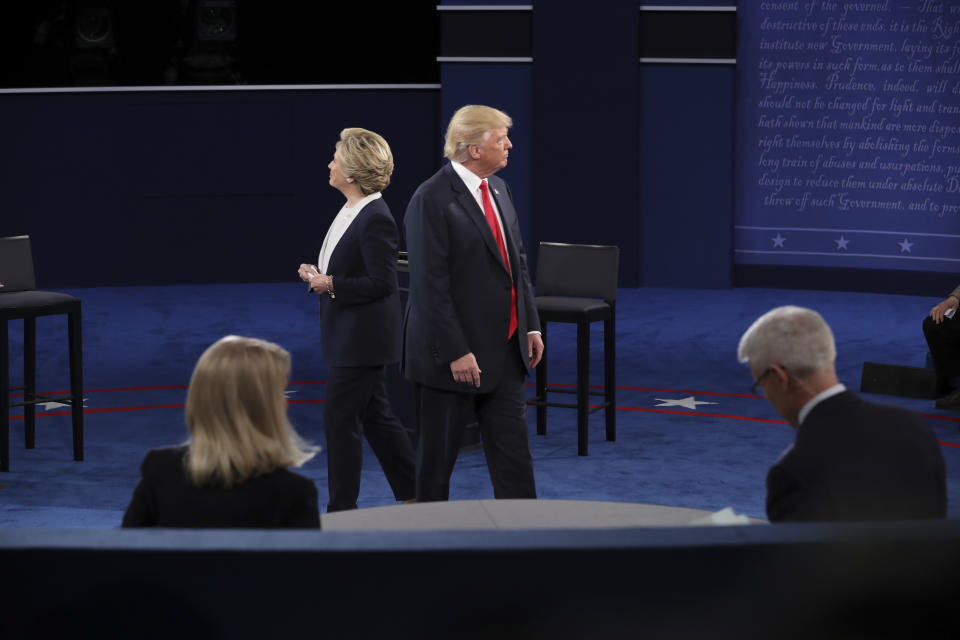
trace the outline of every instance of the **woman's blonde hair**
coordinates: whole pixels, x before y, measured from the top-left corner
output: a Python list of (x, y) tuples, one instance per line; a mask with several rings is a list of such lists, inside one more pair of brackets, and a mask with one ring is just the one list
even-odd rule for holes
[(444, 152), (448, 159), (458, 162), (465, 162), (469, 157), (468, 146), (473, 145), (482, 145), (488, 138), (492, 129), (502, 127), (509, 129), (512, 125), (512, 119), (504, 112), (488, 106), (480, 105), (466, 105), (457, 110), (451, 119), (446, 132)]
[(313, 457), (320, 449), (304, 442), (287, 419), (287, 401), (284, 393), (290, 373), (290, 354), (278, 345), (264, 340), (230, 335), (222, 338), (206, 349), (198, 361), (191, 377), (186, 404), (186, 420), (190, 435), (186, 466), (188, 477), (197, 486), (211, 485), (229, 487), (279, 468), (291, 466), (298, 467)]
[(393, 157), (389, 146), (384, 138), (377, 133), (361, 128), (344, 128), (340, 134), (340, 140), (336, 144), (336, 149), (339, 153), (341, 173), (346, 177), (353, 177), (364, 195), (368, 195), (385, 189), (389, 184), (394, 165)]

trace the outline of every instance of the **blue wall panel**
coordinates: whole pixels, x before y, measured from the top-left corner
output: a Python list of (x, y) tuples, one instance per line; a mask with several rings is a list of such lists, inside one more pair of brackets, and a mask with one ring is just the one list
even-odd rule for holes
[(541, 2), (535, 6), (533, 91), (534, 139), (533, 188), (535, 192), (535, 231), (538, 240), (598, 244), (617, 244), (620, 248), (620, 286), (635, 286), (639, 283), (638, 270), (637, 67), (637, 3), (624, 0), (597, 0), (587, 5), (568, 2)]
[(733, 204), (734, 68), (726, 65), (642, 65), (639, 76), (640, 96), (640, 166), (641, 264), (642, 282), (649, 286), (724, 288), (731, 285)]
[[(513, 189), (532, 268), (539, 240), (620, 244), (622, 251), (621, 286), (725, 287), (732, 284), (799, 287), (874, 289), (881, 279), (897, 290), (914, 290), (923, 282), (941, 288), (952, 275), (845, 269), (842, 277), (828, 267), (733, 264), (734, 147), (750, 129), (735, 130), (734, 108), (739, 94), (733, 66), (638, 64), (637, 1), (597, 0), (589, 5), (569, 0), (536, 3), (534, 7), (532, 63), (443, 63), (441, 90), (271, 91), (212, 91), (1, 95), (0, 100), (0, 195), (0, 235), (32, 234), (40, 283), (46, 287), (161, 283), (275, 281), (291, 278), (291, 265), (314, 257), (329, 222), (341, 204), (341, 195), (327, 185), (327, 164), (340, 128), (360, 125), (382, 133), (394, 149), (397, 170), (385, 197), (399, 221), (415, 187), (442, 165), (442, 132), (453, 110), (466, 103), (486, 103), (503, 109), (514, 117), (512, 162), (502, 173)], [(729, 5), (733, 2), (683, 0), (680, 5)], [(434, 26), (424, 24), (419, 37), (432, 37)]]
[(425, 132), (435, 131), (440, 118), (437, 90), (367, 90), (345, 91), (304, 90), (298, 91), (158, 92), (0, 95), (0, 135), (6, 151), (0, 157), (0, 191), (3, 195), (0, 235), (30, 234), (41, 287), (219, 282), (281, 281), (296, 278), (295, 265), (316, 257), (327, 227), (343, 203), (342, 196), (328, 185), (328, 164), (342, 128), (356, 125), (382, 133), (394, 151), (396, 170), (384, 197), (399, 220), (413, 189), (439, 166), (435, 146), (424, 143)]

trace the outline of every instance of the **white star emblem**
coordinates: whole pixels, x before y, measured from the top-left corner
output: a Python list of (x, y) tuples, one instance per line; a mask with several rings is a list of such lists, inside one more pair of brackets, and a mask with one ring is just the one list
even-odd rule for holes
[(900, 253), (911, 253), (911, 247), (915, 244), (911, 242), (906, 238), (901, 242), (897, 243), (901, 249)]
[(774, 248), (778, 247), (783, 248), (784, 246), (784, 242), (786, 238), (781, 236), (778, 231), (777, 237), (771, 238)]
[[(70, 407), (71, 405), (59, 402), (52, 401), (54, 402), (47, 402), (37, 403), (37, 406), (43, 406), (43, 411), (47, 412), (51, 410), (66, 407)], [(87, 408), (86, 406), (87, 398), (82, 398), (82, 407)]]
[(284, 395), (285, 393), (285, 397), (289, 399), (290, 398), (290, 394), (297, 393), (297, 390), (285, 390)]
[(697, 405), (713, 405), (718, 404), (714, 402), (696, 401), (694, 396), (690, 396), (680, 399), (668, 399), (654, 398), (661, 404), (654, 405), (658, 407), (679, 406), (692, 410), (696, 410)]
[(846, 251), (849, 240), (845, 239), (843, 235), (838, 239), (833, 241), (837, 244), (837, 251), (843, 250)]

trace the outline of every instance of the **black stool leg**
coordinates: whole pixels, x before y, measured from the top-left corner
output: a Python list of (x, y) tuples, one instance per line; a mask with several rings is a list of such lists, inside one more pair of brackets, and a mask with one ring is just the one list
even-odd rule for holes
[(536, 368), (536, 427), (538, 435), (546, 435), (547, 391), (547, 349), (546, 345), (547, 335), (547, 323), (541, 320), (541, 334), (544, 344), (544, 349), (541, 360)]
[(577, 322), (577, 379), (576, 383), (577, 407), (578, 449), (578, 456), (588, 456), (589, 367), (590, 323), (584, 319)]
[(605, 371), (604, 376), (605, 394), (606, 440), (611, 441), (616, 441), (616, 387), (615, 372), (616, 368), (615, 351), (615, 318), (612, 314), (610, 319), (604, 321), (604, 359)]
[(2, 414), (2, 432), (0, 432), (0, 472), (9, 472), (9, 395), (10, 391), (9, 380), (9, 361), (8, 322), (5, 318), (0, 320), (0, 414)]
[(81, 462), (84, 458), (83, 449), (83, 402), (82, 379), (82, 337), (81, 310), (78, 303), (76, 310), (68, 313), (69, 352), (71, 407), (73, 434), (74, 459)]
[(30, 317), (23, 319), (24, 337), (24, 426), (25, 448), (30, 449), (35, 448), (36, 359), (36, 318)]

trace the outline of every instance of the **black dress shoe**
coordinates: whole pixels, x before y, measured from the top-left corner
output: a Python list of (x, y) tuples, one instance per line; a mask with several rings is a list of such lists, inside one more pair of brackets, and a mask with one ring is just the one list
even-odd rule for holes
[(949, 394), (936, 400), (935, 405), (937, 409), (960, 410), (960, 388), (953, 391)]

